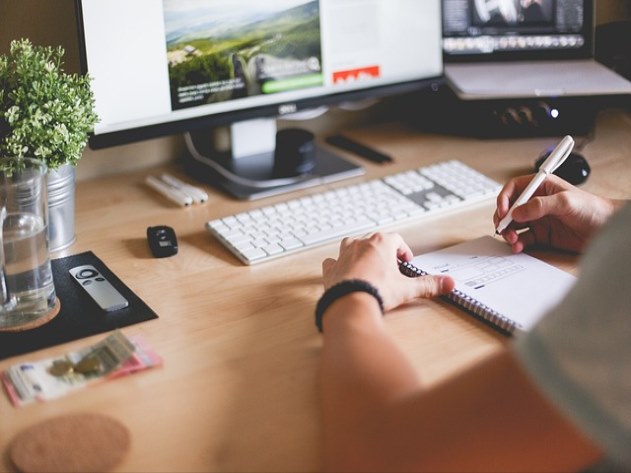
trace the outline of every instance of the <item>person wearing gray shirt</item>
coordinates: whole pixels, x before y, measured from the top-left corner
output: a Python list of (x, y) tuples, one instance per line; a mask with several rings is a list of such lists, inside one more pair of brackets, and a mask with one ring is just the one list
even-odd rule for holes
[[(515, 253), (538, 245), (582, 254), (579, 279), (566, 298), (531, 330), (465, 370), (429, 389), (424, 387), (422, 377), (388, 333), (383, 313), (420, 297), (432, 297), (451, 292), (455, 283), (447, 276), (404, 277), (398, 270), (398, 260), (408, 261), (413, 254), (399, 235), (378, 233), (362, 238), (344, 238), (337, 258), (327, 258), (322, 264), (325, 291), (317, 306), (317, 320), (323, 336), (318, 387), (323, 423), (323, 469), (334, 471), (582, 471), (589, 469), (631, 471), (631, 276), (631, 203), (591, 195), (551, 174), (527, 203), (513, 209), (512, 224), (501, 234)], [(533, 176), (520, 176), (509, 181), (499, 193), (494, 220), (496, 225)]]

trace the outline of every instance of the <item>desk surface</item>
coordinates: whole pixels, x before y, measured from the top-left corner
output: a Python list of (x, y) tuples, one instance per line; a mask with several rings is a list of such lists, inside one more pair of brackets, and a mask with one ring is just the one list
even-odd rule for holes
[[(160, 318), (125, 328), (126, 335), (142, 335), (164, 359), (164, 366), (84, 390), (54, 401), (18, 408), (12, 407), (4, 394), (0, 395), (0, 471), (13, 470), (4, 452), (12, 437), (22, 429), (52, 416), (78, 412), (101, 412), (120, 420), (131, 431), (133, 447), (119, 471), (317, 471), (321, 429), (317, 407), (316, 374), (321, 341), (313, 322), (314, 304), (322, 292), (320, 263), (324, 258), (338, 254), (336, 243), (252, 267), (243, 266), (203, 229), (204, 221), (322, 190), (317, 188), (254, 202), (238, 202), (210, 189), (210, 200), (204, 205), (184, 209), (172, 206), (143, 184), (144, 176), (164, 168), (85, 182), (77, 184), (76, 244), (55, 257), (91, 250), (157, 313)], [(363, 162), (367, 175), (327, 186), (336, 187), (455, 157), (499, 181), (527, 172), (540, 152), (559, 138), (490, 140), (422, 134), (397, 124), (383, 124), (347, 133), (394, 156), (396, 163), (384, 166)], [(422, 378), (429, 387), (495, 352), (507, 339), (453, 307), (438, 301), (420, 301), (388, 314), (388, 328), (422, 373)], [(583, 189), (621, 199), (631, 194), (631, 114), (613, 110), (599, 115), (595, 136), (583, 149), (593, 171)], [(401, 233), (416, 254), (492, 232), (493, 201), (454, 214), (392, 228)], [(178, 233), (179, 253), (174, 258), (152, 259), (145, 238), (146, 227), (160, 224), (171, 225)], [(78, 349), (104, 337), (97, 336), (1, 361), (0, 370), (20, 361), (34, 361)], [(571, 271), (577, 271), (575, 257), (544, 253), (540, 257)], [(177, 174), (175, 165), (167, 170)]]

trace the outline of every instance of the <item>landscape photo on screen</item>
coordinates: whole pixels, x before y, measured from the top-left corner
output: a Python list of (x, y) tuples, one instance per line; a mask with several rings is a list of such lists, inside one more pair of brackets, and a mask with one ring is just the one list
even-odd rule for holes
[(319, 0), (163, 0), (168, 67), (172, 106), (174, 110), (254, 96), (319, 86), (323, 85)]

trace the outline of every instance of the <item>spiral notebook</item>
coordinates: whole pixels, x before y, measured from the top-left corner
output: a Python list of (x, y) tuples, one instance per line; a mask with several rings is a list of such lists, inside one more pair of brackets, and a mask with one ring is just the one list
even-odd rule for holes
[(414, 257), (410, 262), (400, 264), (401, 271), (408, 276), (414, 277), (429, 274), (450, 275), (456, 282), (455, 289), (445, 298), (503, 332), (509, 334), (525, 332), (531, 329), (546, 313), (560, 302), (577, 280), (574, 276), (547, 263), (524, 253), (513, 254), (509, 245), (499, 239), (489, 236), (485, 236), (446, 248)]

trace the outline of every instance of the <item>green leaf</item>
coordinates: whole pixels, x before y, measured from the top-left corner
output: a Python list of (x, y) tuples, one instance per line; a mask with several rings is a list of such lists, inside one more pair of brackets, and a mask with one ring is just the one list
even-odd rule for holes
[(11, 156), (26, 157), (30, 154), (42, 159), (52, 171), (64, 164), (75, 164), (80, 159), (89, 134), (98, 121), (90, 77), (64, 73), (62, 68), (64, 51), (61, 47), (36, 46), (26, 39), (11, 41), (9, 54), (0, 57), (0, 156)]

